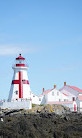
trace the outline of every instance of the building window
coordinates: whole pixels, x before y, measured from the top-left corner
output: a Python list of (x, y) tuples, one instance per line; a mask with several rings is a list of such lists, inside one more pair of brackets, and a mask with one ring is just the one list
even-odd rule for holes
[(52, 96), (54, 96), (54, 92), (52, 92)]
[(67, 99), (64, 99), (64, 101), (67, 101)]
[(41, 101), (41, 98), (39, 98), (39, 101)]
[(58, 97), (59, 96), (59, 92), (57, 92)]
[(18, 94), (18, 91), (15, 91), (16, 95)]
[(73, 97), (72, 100), (75, 101), (75, 97)]

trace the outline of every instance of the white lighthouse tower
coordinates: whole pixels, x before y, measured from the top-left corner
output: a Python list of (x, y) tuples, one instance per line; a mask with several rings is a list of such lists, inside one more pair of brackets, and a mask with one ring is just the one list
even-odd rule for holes
[(27, 71), (28, 67), (25, 63), (25, 58), (22, 57), (20, 53), (19, 55), (20, 56), (16, 58), (16, 64), (12, 67), (14, 71), (14, 73), (12, 81), (10, 90), (8, 100), (8, 102), (22, 101), (26, 101), (30, 99), (31, 99), (31, 91), (28, 78)]

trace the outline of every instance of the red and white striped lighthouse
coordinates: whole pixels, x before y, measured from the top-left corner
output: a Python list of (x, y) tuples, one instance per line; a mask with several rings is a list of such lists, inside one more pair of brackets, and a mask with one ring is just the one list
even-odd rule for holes
[(8, 99), (9, 102), (14, 101), (21, 101), (24, 100), (22, 101), (30, 99), (31, 95), (31, 92), (28, 78), (27, 71), (28, 67), (25, 63), (25, 58), (22, 57), (20, 53), (19, 55), (20, 56), (16, 58), (16, 64), (12, 67), (14, 71), (13, 79), (11, 85), (10, 91)]

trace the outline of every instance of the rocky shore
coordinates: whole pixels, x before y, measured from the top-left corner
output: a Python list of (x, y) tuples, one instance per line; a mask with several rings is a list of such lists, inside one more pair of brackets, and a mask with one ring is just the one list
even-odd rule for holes
[(48, 105), (46, 106), (36, 106), (31, 110), (26, 110), (22, 109), (18, 110), (7, 110), (9, 109), (1, 110), (0, 113), (0, 138), (82, 138), (82, 114), (80, 113), (78, 113), (70, 112), (69, 109), (62, 106), (57, 105), (53, 105), (53, 106)]

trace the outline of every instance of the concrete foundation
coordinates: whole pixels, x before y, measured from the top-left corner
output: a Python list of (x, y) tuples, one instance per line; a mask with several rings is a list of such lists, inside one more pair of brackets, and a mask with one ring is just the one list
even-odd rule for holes
[(5, 108), (10, 109), (31, 109), (32, 108), (32, 104), (30, 100), (26, 101), (24, 101), (20, 102), (22, 101), (14, 102), (4, 102), (0, 104), (1, 109), (7, 109)]

